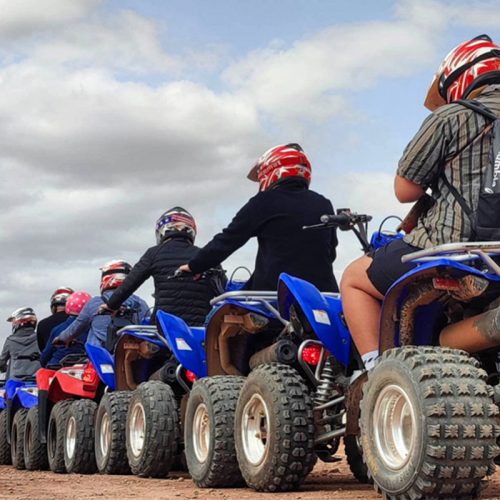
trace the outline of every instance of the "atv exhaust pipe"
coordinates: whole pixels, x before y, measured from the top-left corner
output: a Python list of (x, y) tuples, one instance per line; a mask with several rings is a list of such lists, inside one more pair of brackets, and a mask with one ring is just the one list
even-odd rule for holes
[(297, 360), (297, 346), (289, 340), (285, 339), (281, 339), (273, 344), (259, 351), (252, 355), (249, 361), (249, 365), (252, 370), (258, 366), (263, 364), (267, 364), (273, 362), (277, 362), (285, 364), (290, 364)]

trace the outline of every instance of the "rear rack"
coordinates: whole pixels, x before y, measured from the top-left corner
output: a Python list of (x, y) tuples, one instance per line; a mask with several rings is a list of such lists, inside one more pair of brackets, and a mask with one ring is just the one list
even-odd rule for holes
[(500, 276), (500, 267), (493, 259), (490, 255), (496, 255), (500, 256), (500, 242), (461, 242), (459, 243), (450, 243), (437, 246), (430, 248), (417, 251), (403, 256), (401, 260), (403, 263), (410, 262), (428, 262), (444, 258), (455, 261), (464, 261), (481, 259), (488, 268), (495, 274)]

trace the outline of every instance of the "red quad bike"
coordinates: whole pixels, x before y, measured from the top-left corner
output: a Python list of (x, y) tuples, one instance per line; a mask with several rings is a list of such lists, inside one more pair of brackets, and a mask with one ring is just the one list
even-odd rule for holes
[(97, 470), (94, 451), (94, 423), (97, 405), (103, 394), (105, 388), (93, 364), (84, 357), (77, 355), (70, 355), (62, 360), (62, 367), (58, 370), (47, 368), (40, 369), (37, 373), (37, 383), (39, 391), (38, 422), (39, 441), (41, 446), (46, 446), (49, 466), (52, 471), (58, 473), (70, 472), (85, 473), (93, 473)]

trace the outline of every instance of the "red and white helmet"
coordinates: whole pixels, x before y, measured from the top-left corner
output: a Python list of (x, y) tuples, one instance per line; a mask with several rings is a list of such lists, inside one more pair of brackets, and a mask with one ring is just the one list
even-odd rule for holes
[(69, 287), (62, 286), (57, 288), (51, 296), (50, 301), (50, 308), (54, 307), (61, 306), (65, 305), (67, 298), (75, 291)]
[(197, 228), (195, 220), (189, 212), (181, 207), (175, 207), (163, 213), (156, 222), (155, 231), (157, 244), (159, 244), (167, 238), (179, 233), (183, 233), (194, 243), (197, 232)]
[(113, 289), (118, 287), (122, 284), (126, 277), (130, 273), (131, 265), (125, 261), (121, 260), (114, 260), (107, 263), (102, 267), (100, 268), (101, 272), (101, 282), (100, 289), (101, 293), (107, 290)]
[(248, 178), (253, 181), (259, 182), (260, 187), (260, 191), (265, 191), (277, 183), (287, 178), (296, 177), (304, 179), (309, 185), (311, 178), (311, 174), (312, 170), (311, 165), (301, 146), (295, 143), (290, 144), (275, 146), (264, 153), (257, 161), (248, 174)]
[(12, 333), (15, 333), (18, 329), (23, 328), (30, 326), (35, 328), (37, 323), (37, 319), (36, 315), (34, 311), (31, 307), (22, 307), (15, 310), (7, 319), (7, 321), (12, 323)]
[(75, 292), (69, 296), (66, 302), (65, 309), (66, 314), (71, 315), (79, 315), (83, 308), (88, 302), (92, 297), (91, 295), (86, 292)]
[(473, 39), (462, 43), (456, 47), (445, 57), (438, 70), (430, 87), (424, 105), (432, 111), (447, 103), (466, 98), (474, 90), (484, 85), (495, 83), (500, 83), (500, 47), (493, 42), (489, 36), (481, 35)]

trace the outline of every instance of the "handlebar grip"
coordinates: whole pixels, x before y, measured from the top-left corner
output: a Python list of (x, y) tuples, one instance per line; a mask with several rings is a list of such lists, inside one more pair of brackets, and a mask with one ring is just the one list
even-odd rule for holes
[(337, 215), (322, 215), (320, 219), (322, 223), (326, 224), (345, 225), (350, 224), (351, 222), (351, 217), (349, 214), (345, 213), (341, 213)]

